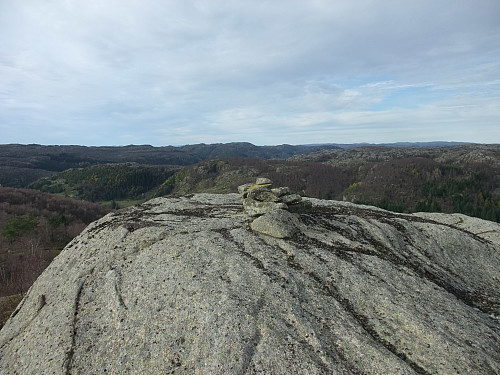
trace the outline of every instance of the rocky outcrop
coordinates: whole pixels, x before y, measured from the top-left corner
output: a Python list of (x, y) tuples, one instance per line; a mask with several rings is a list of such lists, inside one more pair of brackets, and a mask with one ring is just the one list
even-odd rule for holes
[(459, 215), (404, 215), (348, 203), (310, 199), (311, 211), (293, 216), (297, 230), (284, 239), (251, 230), (250, 223), (254, 220), (243, 211), (240, 194), (216, 195), (199, 194), (177, 198), (158, 198), (137, 206), (111, 214), (92, 224), (61, 253), (35, 283), (0, 333), (0, 373), (7, 374), (381, 374), (500, 374), (500, 279), (500, 225)]
[(293, 236), (299, 232), (299, 221), (295, 215), (283, 209), (277, 209), (269, 212), (257, 218), (250, 225), (252, 230), (278, 238), (287, 238)]

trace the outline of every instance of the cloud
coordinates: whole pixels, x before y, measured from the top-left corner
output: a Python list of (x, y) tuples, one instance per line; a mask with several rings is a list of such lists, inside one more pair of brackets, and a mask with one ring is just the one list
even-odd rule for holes
[[(479, 140), (500, 141), (499, 134), (490, 125), (498, 114), (489, 105), (500, 97), (499, 75), (500, 71), (500, 3), (495, 0), (484, 0), (476, 4), (463, 0), (423, 1), (369, 0), (364, 1), (288, 0), (163, 1), (147, 0), (72, 1), (68, 0), (25, 1), (5, 0), (0, 3), (0, 131), (4, 142), (111, 144), (137, 143), (168, 144), (227, 141), (249, 141), (260, 144), (336, 142), (341, 135), (346, 143), (363, 137), (385, 141), (439, 137), (445, 132), (459, 140)], [(478, 134), (453, 125), (469, 121), (469, 128), (484, 126), (494, 137), (480, 138)], [(446, 103), (472, 103), (481, 110), (465, 112), (445, 109)], [(443, 130), (425, 126), (424, 121), (441, 124)]]

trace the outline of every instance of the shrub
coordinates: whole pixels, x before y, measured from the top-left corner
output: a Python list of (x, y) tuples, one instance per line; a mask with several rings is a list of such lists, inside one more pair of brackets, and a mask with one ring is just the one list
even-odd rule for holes
[(2, 234), (5, 240), (12, 242), (19, 238), (23, 235), (33, 230), (38, 224), (38, 218), (33, 214), (29, 214), (16, 217), (7, 222), (2, 232)]

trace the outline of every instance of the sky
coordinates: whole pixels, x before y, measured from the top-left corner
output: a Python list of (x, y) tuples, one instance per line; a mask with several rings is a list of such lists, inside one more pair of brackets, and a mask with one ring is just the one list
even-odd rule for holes
[(150, 144), (155, 146), (203, 143), (249, 142), (259, 145), (329, 143), (372, 143), (446, 141), (500, 143), (500, 0), (203, 0), (0, 0), (0, 143), (108, 145)]

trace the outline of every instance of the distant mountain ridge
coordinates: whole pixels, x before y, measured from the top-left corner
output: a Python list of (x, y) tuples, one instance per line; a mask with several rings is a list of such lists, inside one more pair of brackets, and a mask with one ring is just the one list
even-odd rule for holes
[(73, 146), (59, 145), (47, 146), (34, 144), (28, 145), (12, 144), (0, 145), (0, 185), (15, 187), (25, 187), (30, 183), (42, 177), (48, 177), (54, 172), (60, 172), (72, 168), (81, 168), (99, 164), (132, 162), (151, 165), (173, 165), (182, 166), (191, 165), (204, 160), (213, 158), (236, 157), (257, 157), (267, 159), (278, 158), (282, 159), (301, 154), (308, 154), (324, 150), (338, 148), (333, 145), (322, 145), (316, 146), (300, 145), (256, 146), (250, 143), (241, 142), (222, 144), (197, 144), (193, 145), (156, 147), (148, 145), (111, 146)]
[(165, 146), (157, 147), (149, 145), (105, 146), (58, 145), (20, 144), (0, 144), (0, 185), (14, 187), (27, 187), (31, 182), (71, 168), (84, 168), (99, 164), (136, 162), (137, 164), (186, 166), (195, 164), (204, 160), (216, 158), (237, 157), (272, 159), (285, 159), (299, 155), (307, 155), (329, 150), (346, 149), (369, 146), (408, 147), (454, 146), (468, 144), (461, 142), (448, 142), (437, 141), (433, 142), (404, 142), (384, 144), (370, 144), (366, 143), (352, 144), (338, 144), (334, 143), (322, 144), (257, 146), (247, 142), (183, 145), (185, 146)]
[[(436, 147), (449, 146), (470, 145), (477, 144), (470, 142), (464, 142), (442, 141), (432, 141), (430, 142), (405, 142), (383, 143), (354, 143), (350, 144), (334, 143), (328, 143), (328, 145), (332, 145), (341, 148), (349, 148), (371, 146), (377, 146), (400, 147)], [(323, 144), (311, 144), (311, 146), (315, 145), (315, 146)]]

